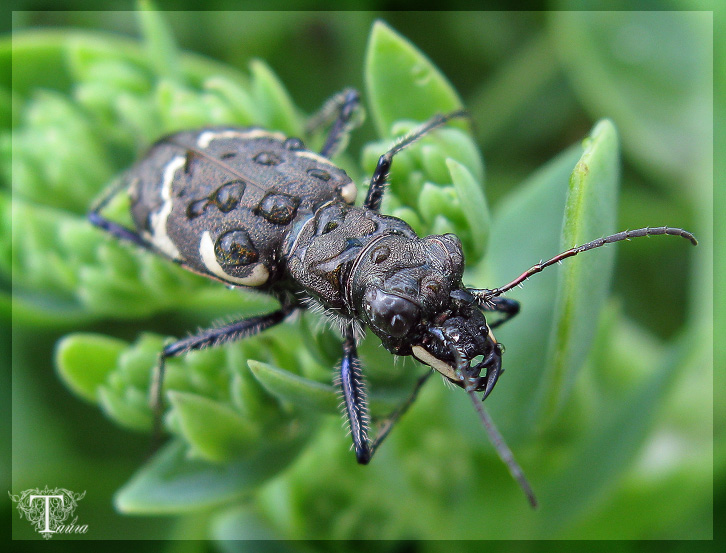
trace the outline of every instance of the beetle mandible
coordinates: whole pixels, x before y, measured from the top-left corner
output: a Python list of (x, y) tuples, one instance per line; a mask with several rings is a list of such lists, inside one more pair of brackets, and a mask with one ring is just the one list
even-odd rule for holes
[[(183, 353), (254, 335), (279, 323), (294, 312), (316, 304), (339, 323), (343, 337), (343, 355), (337, 375), (358, 463), (367, 464), (400, 416), (408, 409), (431, 371), (420, 378), (408, 399), (383, 422), (376, 438), (370, 438), (364, 381), (355, 345), (368, 326), (392, 354), (415, 357), (467, 392), (498, 453), (534, 507), (536, 499), (520, 468), (481, 404), (491, 392), (502, 373), (502, 348), (491, 331), (518, 313), (519, 303), (501, 295), (552, 264), (605, 244), (650, 235), (677, 235), (698, 244), (692, 234), (679, 228), (661, 227), (624, 231), (572, 248), (532, 267), (507, 284), (493, 289), (474, 289), (463, 286), (464, 259), (461, 243), (453, 233), (419, 238), (406, 222), (379, 212), (393, 157), (427, 133), (466, 113), (459, 111), (433, 117), (394, 144), (379, 160), (362, 207), (355, 206), (356, 186), (346, 173), (329, 160), (343, 147), (351, 130), (358, 124), (359, 93), (348, 88), (329, 99), (313, 122), (331, 125), (320, 153), (307, 150), (301, 140), (259, 128), (216, 127), (179, 132), (156, 141), (148, 153), (99, 199), (89, 213), (90, 222), (114, 236), (165, 257), (191, 271), (232, 286), (250, 287), (269, 293), (280, 302), (279, 310), (206, 330), (167, 345), (161, 353), (151, 394), (158, 426), (165, 360)], [(101, 212), (111, 199), (124, 188), (130, 196), (134, 230), (103, 217)], [(484, 312), (498, 312), (502, 318), (489, 325)]]

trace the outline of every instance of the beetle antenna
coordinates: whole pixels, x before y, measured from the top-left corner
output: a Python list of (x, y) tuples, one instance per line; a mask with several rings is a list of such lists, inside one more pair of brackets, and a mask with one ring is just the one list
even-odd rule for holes
[(629, 230), (610, 235), (567, 250), (544, 262), (538, 263), (504, 286), (494, 289), (467, 289), (474, 296), (479, 304), (487, 304), (491, 298), (499, 296), (517, 286), (535, 274), (540, 272), (547, 267), (585, 251), (603, 246), (607, 244), (639, 237), (655, 235), (665, 235), (680, 236), (690, 241), (694, 246), (698, 244), (696, 238), (689, 232), (682, 229), (664, 226), (652, 228), (648, 227), (634, 230)]
[(515, 459), (513, 454), (496, 427), (492, 419), (487, 412), (483, 404), (479, 399), (473, 390), (466, 390), (477, 412), (490, 440), (501, 460), (507, 467), (510, 473), (514, 479), (519, 485), (525, 494), (532, 508), (536, 508), (538, 504), (534, 493), (522, 469)]
[(396, 142), (388, 152), (391, 157), (396, 154), (438, 127), (442, 126), (449, 121), (456, 118), (468, 118), (470, 114), (465, 110), (461, 109), (445, 114), (438, 114), (420, 126), (414, 129), (408, 134), (403, 136)]

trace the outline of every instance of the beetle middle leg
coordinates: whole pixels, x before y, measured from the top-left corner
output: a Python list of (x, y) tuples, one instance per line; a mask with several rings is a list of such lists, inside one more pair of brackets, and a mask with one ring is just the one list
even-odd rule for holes
[(395, 424), (414, 402), (420, 390), (433, 372), (429, 371), (419, 378), (408, 398), (381, 422), (376, 439), (372, 440), (368, 436), (370, 419), (367, 403), (365, 384), (362, 377), (360, 363), (357, 352), (353, 330), (349, 325), (346, 332), (343, 348), (344, 353), (340, 368), (340, 385), (343, 395), (345, 408), (357, 461), (361, 464), (368, 464), (377, 449), (389, 434)]
[(394, 144), (387, 152), (380, 156), (377, 166), (372, 176), (366, 198), (363, 206), (374, 211), (379, 211), (386, 183), (387, 183), (392, 163), (393, 157), (398, 153), (433, 130), (443, 125), (452, 119), (457, 118), (467, 117), (467, 113), (463, 110), (458, 110), (447, 114), (435, 116), (403, 137)]
[(167, 345), (159, 355), (159, 359), (155, 368), (150, 393), (150, 398), (154, 419), (153, 437), (156, 443), (161, 431), (161, 417), (163, 406), (162, 391), (166, 359), (179, 356), (191, 351), (217, 346), (223, 343), (234, 341), (253, 336), (281, 322), (297, 308), (296, 306), (284, 306), (280, 309), (265, 315), (251, 317), (239, 320), (220, 327), (209, 328), (198, 333)]

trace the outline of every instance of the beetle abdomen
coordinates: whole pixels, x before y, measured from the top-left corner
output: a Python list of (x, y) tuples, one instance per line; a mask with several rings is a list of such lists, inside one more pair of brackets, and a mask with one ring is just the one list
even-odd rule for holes
[(138, 231), (156, 247), (170, 257), (185, 264), (189, 269), (231, 284), (258, 287), (272, 284), (285, 274), (279, 253), (296, 220), (308, 217), (321, 205), (334, 200), (352, 203), (355, 198), (355, 185), (344, 171), (326, 159), (306, 149), (298, 139), (287, 138), (282, 134), (254, 128), (217, 127), (176, 133), (158, 141), (147, 156), (127, 174), (132, 202), (131, 211)]

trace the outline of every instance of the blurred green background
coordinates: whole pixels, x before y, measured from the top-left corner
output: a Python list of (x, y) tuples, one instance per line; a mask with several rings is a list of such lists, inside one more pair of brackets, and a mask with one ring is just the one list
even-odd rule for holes
[[(481, 528), (450, 528), (432, 537), (626, 539), (710, 539), (713, 531), (713, 509), (724, 513), (724, 404), (719, 404), (713, 428), (712, 377), (713, 19), (709, 13), (662, 12), (554, 13), (476, 12), (355, 12), (168, 12), (164, 16), (180, 49), (203, 55), (246, 73), (251, 58), (261, 58), (274, 70), (301, 111), (313, 113), (332, 93), (349, 85), (364, 91), (363, 60), (372, 23), (379, 17), (423, 51), (448, 78), (473, 116), (475, 137), (486, 163), (486, 194), (493, 213), (529, 175), (588, 134), (597, 119), (610, 118), (620, 133), (622, 173), (617, 229), (669, 224), (693, 230), (701, 244), (692, 251), (670, 239), (639, 240), (618, 246), (609, 315), (619, 326), (620, 354), (662, 364), (681, 355), (688, 368), (657, 404), (657, 417), (635, 455), (616, 468), (604, 488), (558, 520), (556, 509), (531, 512), (495, 459), (480, 469), (501, 482), (489, 497), (485, 487), (455, 489), (467, 499), (449, 498), (438, 489), (428, 505), (408, 504), (386, 494), (384, 459), (379, 459), (378, 472), (359, 491), (352, 487), (361, 477), (357, 466), (335, 475), (315, 474), (310, 454), (292, 468), (292, 482), (269, 485), (250, 512), (244, 503), (177, 516), (125, 516), (114, 511), (112, 497), (146, 459), (147, 436), (122, 430), (103, 417), (96, 407), (79, 400), (60, 382), (53, 368), (53, 349), (60, 338), (73, 331), (93, 331), (132, 340), (143, 330), (183, 335), (184, 321), (169, 324), (163, 312), (133, 319), (54, 317), (52, 302), (28, 316), (10, 318), (10, 273), (2, 273), (3, 333), (12, 334), (12, 474), (4, 474), (14, 493), (45, 484), (89, 491), (77, 512), (93, 539), (194, 539), (246, 535), (244, 529), (262, 524), (254, 517), (278, 514), (270, 524), (273, 536), (327, 538), (376, 537), (376, 527), (392, 532), (382, 537), (419, 538), (405, 521), (418, 517), (419, 528), (460, 501), (481, 516)], [(49, 54), (59, 37), (82, 30), (138, 38), (140, 25), (132, 12), (14, 12), (13, 35), (31, 45), (37, 60)], [(42, 88), (69, 94), (73, 87), (64, 68), (49, 62), (45, 72), (26, 75), (14, 65), (12, 89), (2, 90), (3, 190), (9, 188), (10, 129), (22, 124), (20, 105)], [(561, 437), (551, 431), (544, 442), (528, 444), (521, 463), (536, 466), (539, 455), (565, 455), (567, 448), (557, 449)], [(170, 550), (260, 550), (264, 544), (223, 543), (212, 545), (192, 541), (166, 546)], [(37, 536), (8, 501), (3, 512), (13, 519), (13, 538), (36, 540)], [(364, 143), (377, 137), (370, 120), (354, 136), (348, 151), (355, 160)], [(432, 469), (413, 480), (422, 495), (441, 467), (424, 457), (419, 463)], [(445, 545), (383, 542), (382, 550), (437, 550)], [(337, 419), (326, 422), (336, 443), (320, 439), (320, 447), (337, 449), (344, 436)], [(588, 376), (587, 369), (578, 382), (579, 401), (587, 403)], [(328, 477), (352, 479), (325, 497)], [(310, 514), (289, 505), (303, 498), (316, 503)], [(387, 479), (405, 478), (406, 463), (392, 467)], [(534, 470), (535, 487), (546, 488), (548, 473)], [(6, 36), (0, 55), (8, 68), (11, 39)], [(454, 440), (484, 439), (475, 427)], [(523, 550), (546, 549), (549, 545), (524, 542), (514, 547)], [(134, 152), (124, 151), (115, 158), (119, 171)], [(300, 550), (303, 544), (289, 543), (263, 547)], [(426, 433), (426, 424), (413, 422), (409, 432)], [(17, 281), (12, 284), (26, 296), (34, 290)], [(9, 239), (3, 238), (3, 259), (10, 260)], [(465, 460), (451, 470), (478, 470)], [(349, 549), (332, 541), (319, 547), (332, 550)], [(695, 344), (695, 351), (683, 352), (684, 339)], [(517, 338), (507, 335), (506, 344), (514, 350)], [(617, 450), (619, 435), (612, 435), (612, 447)], [(622, 549), (649, 547), (623, 543)], [(609, 342), (600, 341), (594, 347), (607, 349)], [(10, 224), (3, 220), (2, 231), (9, 234)]]

